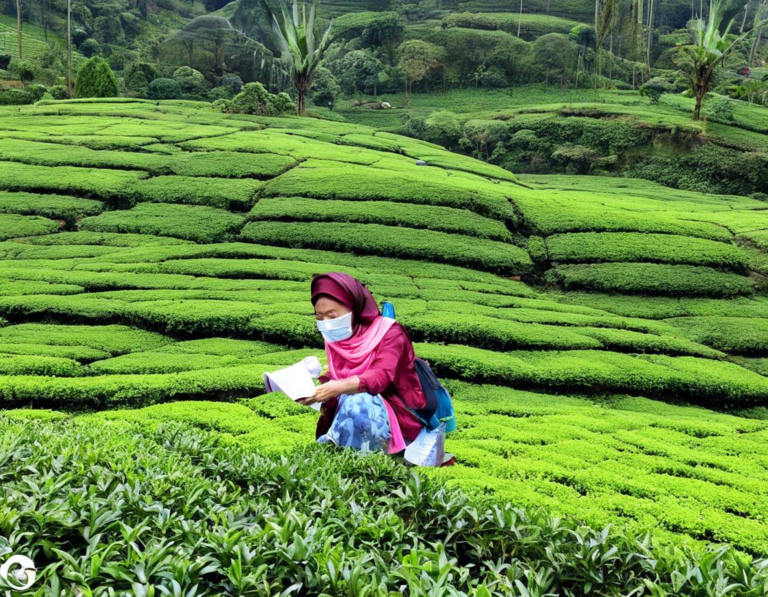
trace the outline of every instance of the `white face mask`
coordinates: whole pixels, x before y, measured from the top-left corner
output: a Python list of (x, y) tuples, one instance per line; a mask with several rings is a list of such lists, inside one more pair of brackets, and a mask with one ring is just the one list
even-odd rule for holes
[(316, 323), (318, 329), (324, 337), (325, 341), (331, 343), (347, 339), (352, 336), (353, 331), (352, 326), (352, 312), (350, 312), (334, 319), (322, 320), (317, 320)]

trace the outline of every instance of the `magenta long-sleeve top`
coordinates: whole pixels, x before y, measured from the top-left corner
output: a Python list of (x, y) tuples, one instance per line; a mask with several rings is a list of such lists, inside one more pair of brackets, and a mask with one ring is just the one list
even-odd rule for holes
[[(358, 375), (359, 381), (359, 391), (375, 395), (380, 394), (392, 408), (399, 424), (403, 437), (412, 442), (423, 428), (422, 422), (407, 409), (420, 409), (427, 405), (414, 364), (415, 355), (412, 344), (406, 332), (398, 323), (394, 323), (384, 336), (368, 369), (363, 373)], [(322, 404), (320, 417), (315, 434), (319, 437), (328, 431), (334, 418), (338, 402), (338, 398), (332, 398)], [(321, 383), (328, 380), (321, 378)]]

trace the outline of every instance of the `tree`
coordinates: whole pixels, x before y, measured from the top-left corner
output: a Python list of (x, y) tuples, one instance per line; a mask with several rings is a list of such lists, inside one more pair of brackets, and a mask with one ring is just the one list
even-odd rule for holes
[(401, 45), (399, 51), (399, 66), (406, 74), (406, 107), (409, 107), (410, 97), (413, 83), (417, 83), (423, 79), (430, 73), (444, 68), (445, 50), (439, 46), (419, 40), (410, 40)]
[(115, 97), (119, 95), (119, 88), (117, 80), (113, 72), (105, 60), (98, 55), (86, 61), (82, 66), (78, 72), (75, 89), (77, 97), (86, 98)]
[(343, 58), (330, 62), (330, 70), (336, 78), (342, 90), (349, 95), (368, 93), (377, 94), (377, 88), (380, 76), (385, 71), (385, 65), (368, 51), (356, 50), (346, 54)]
[(183, 66), (174, 71), (172, 78), (177, 82), (184, 93), (191, 94), (202, 94), (205, 92), (206, 82), (204, 76), (198, 71), (187, 66)]
[(149, 99), (155, 100), (178, 99), (182, 93), (180, 86), (175, 80), (166, 78), (157, 78), (150, 82), (147, 91), (147, 95)]
[(22, 23), (22, 15), (21, 0), (16, 0), (17, 24), (18, 46), (18, 54), (19, 60), (23, 60), (23, 46)]
[(538, 37), (534, 43), (534, 65), (545, 71), (545, 81), (548, 86), (551, 74), (559, 75), (562, 86), (574, 75), (578, 58), (578, 47), (568, 36), (556, 33), (552, 33)]
[(319, 67), (316, 72), (311, 97), (313, 103), (318, 106), (334, 108), (338, 97), (341, 93), (341, 88), (336, 79), (331, 71), (323, 67)]
[(711, 0), (708, 20), (706, 24), (701, 19), (695, 24), (694, 43), (678, 46), (675, 61), (685, 77), (695, 98), (694, 120), (699, 120), (705, 95), (709, 92), (712, 81), (722, 64), (741, 44), (749, 35), (765, 26), (768, 21), (757, 22), (752, 29), (737, 36), (730, 35), (735, 21), (732, 18), (722, 33), (721, 28), (724, 12), (723, 0)]
[(304, 116), (306, 95), (311, 87), (313, 75), (331, 42), (330, 32), (331, 24), (327, 26), (318, 43), (315, 34), (316, 13), (319, 0), (313, 0), (308, 12), (306, 2), (302, 3), (300, 12), (298, 0), (294, 0), (290, 11), (287, 5), (287, 0), (277, 0), (279, 11), (274, 11), (267, 0), (261, 0), (263, 9), (270, 18), (275, 39), (285, 59), (290, 62), (294, 85), (298, 95), (297, 113)]

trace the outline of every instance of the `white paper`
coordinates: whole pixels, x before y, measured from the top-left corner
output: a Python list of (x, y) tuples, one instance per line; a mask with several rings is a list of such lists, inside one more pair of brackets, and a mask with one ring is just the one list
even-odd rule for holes
[[(315, 385), (313, 379), (320, 375), (322, 367), (317, 357), (310, 356), (295, 364), (283, 369), (273, 372), (264, 373), (264, 384), (267, 392), (280, 391), (295, 401), (313, 396), (315, 392)], [(320, 410), (320, 403), (309, 405), (316, 410)]]

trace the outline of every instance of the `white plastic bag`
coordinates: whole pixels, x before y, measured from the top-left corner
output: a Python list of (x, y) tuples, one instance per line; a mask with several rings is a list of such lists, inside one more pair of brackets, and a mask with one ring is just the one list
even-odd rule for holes
[(425, 427), (413, 442), (406, 447), (404, 458), (408, 463), (418, 466), (433, 467), (437, 467), (442, 466), (445, 453), (444, 449), (445, 445), (445, 424), (443, 421), (436, 430), (430, 431)]

